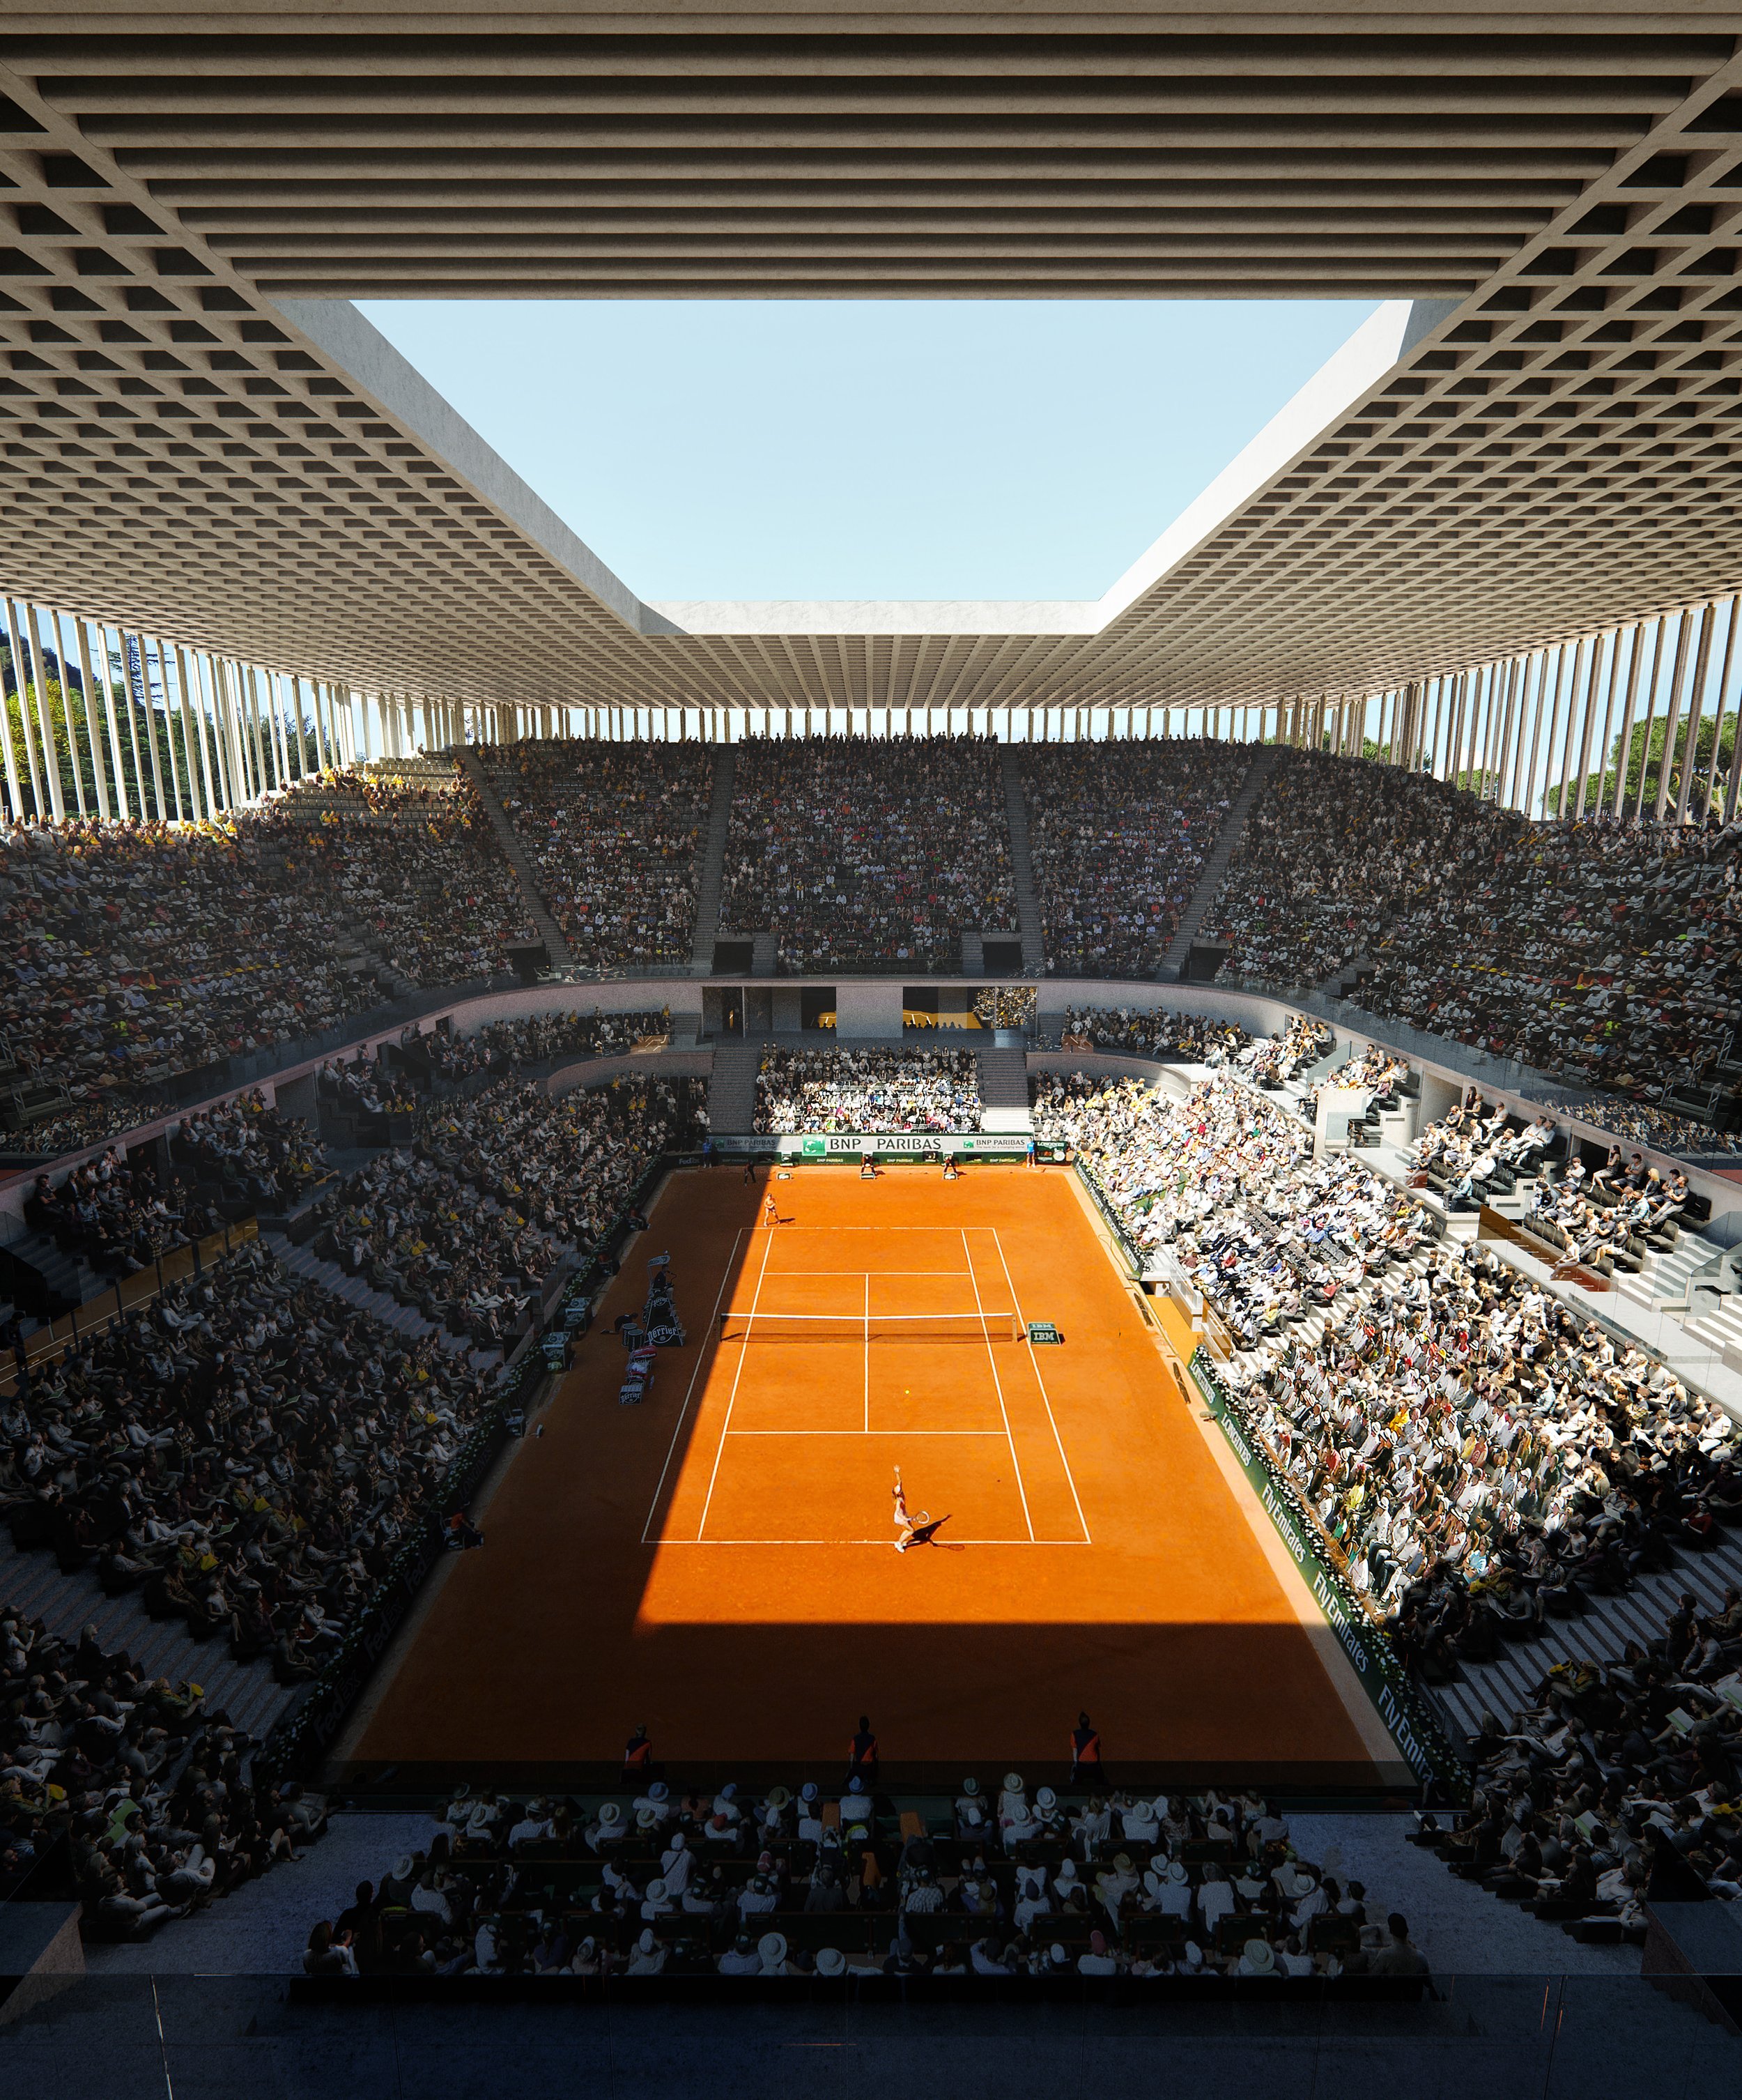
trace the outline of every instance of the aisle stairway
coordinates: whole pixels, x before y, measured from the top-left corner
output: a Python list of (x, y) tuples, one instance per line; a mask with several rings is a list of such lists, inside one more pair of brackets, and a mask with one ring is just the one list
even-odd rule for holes
[(1260, 748), (1242, 782), (1158, 972), (1161, 982), (1178, 982), (1182, 976), (1194, 938), (1220, 888), (1252, 809), (1283, 755), (1285, 747), (1267, 746)]
[(1025, 1132), (1031, 1128), (1025, 1052), (1021, 1048), (982, 1044), (976, 1047), (983, 1128), (992, 1132)]
[(1711, 1309), (1697, 1312), (1683, 1321), (1684, 1332), (1691, 1338), (1713, 1348), (1729, 1370), (1742, 1374), (1742, 1299), (1733, 1293), (1718, 1299), (1709, 1293), (1702, 1293), (1698, 1303)]
[(757, 1047), (736, 1043), (717, 1044), (713, 1050), (708, 1108), (709, 1129), (716, 1134), (739, 1135), (750, 1132), (753, 1127), (756, 1080), (761, 1052)]
[(461, 763), (478, 792), (497, 839), (519, 882), (530, 917), (546, 948), (552, 968), (564, 972), (574, 968), (574, 958), (563, 934), (549, 910), (539, 889), (534, 869), (507, 814), (487, 780), (477, 752), (469, 747), (461, 753)]
[(339, 1265), (316, 1256), (307, 1246), (295, 1245), (280, 1231), (262, 1230), (260, 1238), (292, 1274), (315, 1284), (408, 1338), (417, 1339), (434, 1335), (442, 1348), (454, 1354), (467, 1355), (475, 1368), (487, 1369), (501, 1361), (501, 1350), (469, 1351), (465, 1339), (434, 1326), (413, 1308), (405, 1306), (357, 1277), (347, 1275)]
[(1638, 1577), (1625, 1593), (1612, 1597), (1585, 1596), (1585, 1610), (1576, 1618), (1548, 1620), (1546, 1631), (1537, 1638), (1504, 1643), (1491, 1662), (1460, 1665), (1461, 1677), (1452, 1683), (1431, 1688), (1434, 1696), (1466, 1733), (1475, 1735), (1487, 1710), (1508, 1724), (1519, 1710), (1532, 1704), (1536, 1687), (1554, 1663), (1582, 1659), (1606, 1662), (1620, 1660), (1630, 1639), (1643, 1644), (1662, 1637), (1667, 1620), (1683, 1590), (1695, 1593), (1704, 1609), (1721, 1608), (1727, 1585), (1742, 1586), (1742, 1533), (1732, 1527), (1718, 1533), (1718, 1543), (1705, 1552), (1682, 1552), (1669, 1571)]
[(1038, 978), (1044, 968), (1044, 947), (1042, 923), (1034, 881), (1029, 831), (1017, 747), (1006, 743), (1002, 749), (1002, 760), (1008, 835), (1022, 955), (1023, 976)]
[(706, 975), (711, 972), (719, 929), (724, 858), (728, 837), (735, 769), (735, 749), (728, 743), (712, 747), (712, 787), (709, 819), (699, 869), (691, 966), (695, 974)]
[(278, 1685), (267, 1661), (236, 1662), (223, 1638), (196, 1642), (179, 1617), (154, 1621), (146, 1613), (137, 1590), (108, 1598), (91, 1569), (63, 1574), (53, 1554), (46, 1551), (19, 1551), (5, 1527), (0, 1527), (0, 1602), (20, 1606), (31, 1620), (42, 1618), (53, 1635), (76, 1641), (86, 1624), (95, 1625), (99, 1645), (108, 1653), (125, 1650), (148, 1679), (165, 1676), (174, 1685), (188, 1678), (205, 1688), (207, 1713), (224, 1712), (234, 1725), (261, 1740), (294, 1697), (297, 1688)]

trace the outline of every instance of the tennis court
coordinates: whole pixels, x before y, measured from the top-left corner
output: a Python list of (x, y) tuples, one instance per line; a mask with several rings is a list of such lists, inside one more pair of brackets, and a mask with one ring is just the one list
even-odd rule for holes
[[(731, 1765), (743, 1779), (833, 1770), (857, 1714), (871, 1712), (889, 1769), (920, 1776), (1017, 1763), (1054, 1772), (1079, 1708), (1091, 1710), (1121, 1776), (1373, 1785), (1383, 1745), (1338, 1679), (1334, 1644), (1229, 1475), (1224, 1446), (1193, 1416), (1149, 1317), (1110, 1261), (1069, 1170), (976, 1165), (955, 1182), (905, 1166), (864, 1182), (852, 1167), (808, 1167), (753, 1188), (726, 1167), (672, 1176), (544, 1419), (545, 1434), (518, 1445), (483, 1515), (486, 1549), (448, 1560), (382, 1669), (341, 1754), (341, 1765), (574, 1785), (611, 1767), (632, 1726), (645, 1722), (671, 1771)], [(668, 1251), (686, 1345), (659, 1352), (655, 1383), (641, 1406), (618, 1405), (624, 1356), (610, 1322), (641, 1302), (646, 1255)], [(946, 1517), (935, 1545), (896, 1553), (891, 1485), (898, 1464), (912, 1509)], [(1052, 1322), (1061, 1343), (1030, 1346), (1028, 1323)], [(770, 1185), (782, 1222), (760, 1222)]]
[[(941, 1536), (954, 1545), (1086, 1545), (1092, 1542), (1036, 1349), (1030, 1344), (997, 1227), (805, 1226), (796, 1223), (757, 1229), (732, 1256), (730, 1300), (714, 1317), (718, 1339), (684, 1468), (666, 1467), (642, 1534), (665, 1544), (825, 1544), (889, 1550), (894, 1540), (892, 1492), (895, 1468), (904, 1466), (914, 1508), (949, 1519)], [(686, 1405), (673, 1432), (673, 1456), (691, 1427)]]

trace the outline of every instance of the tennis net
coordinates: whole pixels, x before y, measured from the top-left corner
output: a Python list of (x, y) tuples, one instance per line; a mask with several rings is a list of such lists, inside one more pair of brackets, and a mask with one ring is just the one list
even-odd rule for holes
[(971, 1312), (902, 1314), (794, 1313), (765, 1311), (723, 1312), (719, 1315), (720, 1339), (757, 1342), (803, 1343), (838, 1342), (853, 1343), (889, 1342), (984, 1343), (1024, 1340), (1026, 1333), (1020, 1317), (1012, 1310), (988, 1308)]

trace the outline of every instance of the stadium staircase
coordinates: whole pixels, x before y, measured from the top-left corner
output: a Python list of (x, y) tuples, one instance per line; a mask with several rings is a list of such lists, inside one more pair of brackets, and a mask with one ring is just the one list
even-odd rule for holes
[(1621, 1659), (1630, 1639), (1644, 1644), (1663, 1637), (1666, 1621), (1683, 1590), (1698, 1597), (1703, 1611), (1720, 1609), (1727, 1585), (1742, 1586), (1742, 1539), (1735, 1530), (1722, 1530), (1710, 1549), (1679, 1552), (1669, 1569), (1638, 1577), (1625, 1592), (1612, 1597), (1580, 1593), (1584, 1608), (1574, 1618), (1548, 1618), (1544, 1631), (1529, 1639), (1505, 1640), (1492, 1660), (1481, 1663), (1460, 1662), (1458, 1677), (1449, 1683), (1429, 1688), (1435, 1701), (1466, 1735), (1478, 1732), (1484, 1710), (1508, 1724), (1519, 1710), (1533, 1705), (1535, 1688), (1555, 1663), (1583, 1660), (1606, 1663)]
[(735, 750), (730, 744), (719, 744), (712, 748), (713, 774), (710, 815), (699, 876), (691, 967), (697, 974), (706, 975), (711, 972), (720, 929), (719, 914), (723, 884), (724, 858), (728, 837), (735, 770)]
[[(1733, 1293), (1715, 1302), (1715, 1309), (1698, 1312), (1683, 1321), (1683, 1330), (1689, 1337), (1714, 1349), (1727, 1369), (1742, 1374), (1742, 1301)], [(1711, 1306), (1714, 1300), (1703, 1296), (1700, 1303)]]
[(1029, 831), (1017, 747), (1006, 743), (1001, 753), (1012, 873), (1015, 887), (1024, 976), (1039, 977), (1044, 968), (1044, 946), (1042, 922), (1034, 884)]
[(1028, 1130), (1031, 1126), (1025, 1052), (1019, 1048), (977, 1047), (979, 1088), (986, 1129), (999, 1131)]
[(164, 1676), (174, 1685), (189, 1679), (204, 1688), (208, 1715), (220, 1712), (258, 1741), (297, 1696), (298, 1688), (279, 1685), (267, 1661), (236, 1662), (223, 1639), (196, 1640), (179, 1617), (156, 1621), (148, 1614), (137, 1590), (108, 1597), (92, 1568), (63, 1573), (53, 1553), (46, 1550), (19, 1551), (6, 1528), (0, 1525), (0, 1602), (17, 1606), (32, 1620), (42, 1619), (52, 1635), (76, 1642), (86, 1625), (95, 1626), (99, 1646), (107, 1652), (126, 1652), (148, 1681)]
[(1283, 746), (1263, 746), (1249, 767), (1171, 943), (1157, 972), (1162, 982), (1179, 982), (1182, 975), (1195, 937), (1219, 889), (1243, 833), (1250, 811), (1268, 780), (1281, 754)]
[(418, 1339), (434, 1335), (449, 1353), (467, 1356), (476, 1369), (491, 1368), (501, 1361), (501, 1351), (493, 1348), (488, 1351), (470, 1351), (465, 1339), (432, 1324), (418, 1312), (366, 1284), (360, 1277), (349, 1276), (337, 1264), (315, 1255), (307, 1246), (297, 1245), (280, 1231), (262, 1230), (259, 1237), (292, 1275), (313, 1283), (408, 1339)]
[(461, 754), (461, 762), (485, 809), (496, 836), (519, 882), (532, 921), (546, 948), (552, 967), (565, 972), (573, 968), (574, 958), (563, 934), (549, 912), (537, 885), (535, 872), (508, 817), (486, 777), (476, 750), (467, 747)]
[(7, 1264), (6, 1286), (21, 1308), (39, 1319), (57, 1317), (113, 1290), (112, 1283), (96, 1272), (80, 1255), (65, 1251), (46, 1234), (26, 1229), (6, 1246), (5, 1253), (25, 1272), (22, 1276)]
[(750, 1132), (753, 1129), (756, 1080), (761, 1055), (759, 1048), (739, 1044), (721, 1044), (714, 1048), (708, 1111), (710, 1129), (713, 1133), (738, 1136)]

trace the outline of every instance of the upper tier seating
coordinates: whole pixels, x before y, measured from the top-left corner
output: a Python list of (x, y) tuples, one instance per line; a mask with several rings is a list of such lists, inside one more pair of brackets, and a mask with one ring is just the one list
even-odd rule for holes
[(972, 1052), (951, 1050), (790, 1050), (769, 1048), (762, 1055), (757, 1074), (754, 1129), (768, 1133), (869, 1131), (959, 1132), (979, 1130), (981, 1111), (977, 1061)]
[(1724, 832), (1705, 828), (1531, 824), (1435, 780), (1360, 761), (1300, 752), (1277, 771), (1252, 814), (1204, 932), (1231, 945), (1224, 974), (1309, 986), (1352, 961), (1377, 964), (1360, 993), (1365, 1006), (1573, 1082), (1647, 1099), (1705, 1073), (1733, 1051), (1742, 1012), (1742, 824)]
[(530, 741), (479, 749), (486, 775), (534, 865), (538, 886), (578, 965), (587, 968), (672, 968), (688, 964), (694, 937), (700, 846), (706, 833), (712, 780), (711, 753), (706, 746), (689, 743), (598, 744), (557, 741)]
[(1019, 746), (1034, 876), (1043, 929), (1047, 968), (1060, 974), (1120, 977), (1154, 977), (1252, 757), (1249, 748), (1194, 740)]
[(963, 932), (1014, 928), (1017, 914), (998, 746), (978, 739), (752, 740), (737, 746), (731, 827), (725, 856), (721, 927), (737, 933), (774, 932), (778, 968), (785, 973), (910, 966), (917, 973), (959, 973)]
[(533, 937), (523, 893), (470, 781), (453, 771), (401, 774), (388, 762), (368, 770), (350, 769), (296, 784), (252, 819), (251, 827), (262, 846), (278, 849), (287, 881), (304, 884), (339, 902), (355, 923), (374, 937), (396, 974), (417, 986), (448, 986), (502, 975), (510, 968), (508, 949)]

